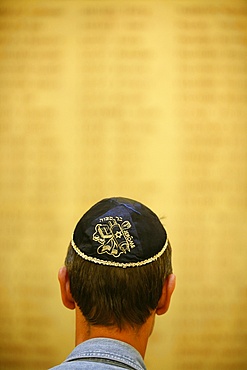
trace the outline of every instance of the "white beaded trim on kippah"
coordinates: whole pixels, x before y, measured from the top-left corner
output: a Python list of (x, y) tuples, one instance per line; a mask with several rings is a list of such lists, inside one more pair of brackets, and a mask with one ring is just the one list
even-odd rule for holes
[(142, 261), (129, 263), (123, 263), (111, 261), (107, 261), (103, 260), (93, 257), (87, 255), (80, 250), (76, 245), (74, 241), (72, 236), (71, 244), (76, 253), (84, 259), (91, 262), (98, 264), (110, 266), (126, 268), (129, 267), (137, 267), (145, 265), (154, 261), (158, 259), (165, 251), (169, 243), (168, 237), (165, 243), (161, 250), (154, 256)]

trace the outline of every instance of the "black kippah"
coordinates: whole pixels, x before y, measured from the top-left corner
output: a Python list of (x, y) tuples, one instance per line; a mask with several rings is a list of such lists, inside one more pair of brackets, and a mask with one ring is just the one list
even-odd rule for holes
[(142, 266), (155, 260), (162, 255), (167, 247), (168, 243), (167, 233), (156, 214), (151, 211), (148, 207), (136, 201), (125, 198), (116, 197), (104, 199), (97, 203), (86, 212), (79, 221), (76, 226), (73, 234), (71, 243), (74, 249), (83, 259), (100, 264), (118, 267), (131, 267)]

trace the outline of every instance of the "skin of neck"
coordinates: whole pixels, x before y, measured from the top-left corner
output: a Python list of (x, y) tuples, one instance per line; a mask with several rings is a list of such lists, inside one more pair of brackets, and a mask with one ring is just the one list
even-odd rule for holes
[(77, 345), (87, 340), (101, 337), (119, 340), (129, 344), (137, 350), (141, 355), (144, 358), (149, 337), (153, 330), (155, 318), (155, 313), (153, 312), (147, 320), (142, 326), (137, 329), (130, 327), (125, 328), (121, 330), (119, 328), (115, 327), (94, 326), (89, 324), (81, 312), (78, 306), (75, 307), (76, 321), (76, 331), (75, 344)]

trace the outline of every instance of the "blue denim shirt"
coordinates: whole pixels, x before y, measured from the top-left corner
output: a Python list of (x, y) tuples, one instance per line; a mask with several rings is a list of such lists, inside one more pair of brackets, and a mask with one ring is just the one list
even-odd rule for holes
[(74, 349), (64, 362), (59, 365), (52, 368), (52, 370), (107, 370), (105, 369), (114, 370), (124, 369), (133, 370), (146, 370), (146, 368), (142, 358), (138, 351), (127, 343), (112, 339), (104, 338), (95, 338), (83, 342), (74, 348)]

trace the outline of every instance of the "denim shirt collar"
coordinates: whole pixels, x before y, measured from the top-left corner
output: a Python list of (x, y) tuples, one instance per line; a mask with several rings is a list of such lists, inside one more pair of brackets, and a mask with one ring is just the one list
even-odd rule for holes
[(66, 362), (74, 361), (78, 359), (89, 358), (98, 358), (102, 360), (109, 360), (118, 362), (136, 370), (146, 370), (144, 362), (139, 352), (135, 348), (128, 344), (124, 342), (118, 340), (106, 338), (93, 338), (95, 339), (90, 339), (77, 345), (65, 361)]

